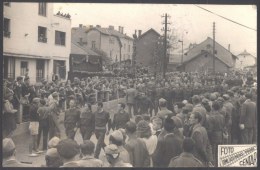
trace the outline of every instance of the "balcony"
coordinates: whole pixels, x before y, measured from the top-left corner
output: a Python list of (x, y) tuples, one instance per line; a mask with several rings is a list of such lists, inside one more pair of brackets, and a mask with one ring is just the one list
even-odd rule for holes
[(43, 37), (38, 37), (38, 42), (47, 43), (47, 38)]
[(11, 32), (5, 31), (4, 32), (4, 37), (10, 38)]

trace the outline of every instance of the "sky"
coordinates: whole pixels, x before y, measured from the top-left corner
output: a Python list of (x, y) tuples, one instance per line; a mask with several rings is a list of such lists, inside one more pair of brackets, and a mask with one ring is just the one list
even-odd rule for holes
[[(230, 43), (231, 51), (234, 55), (237, 55), (245, 50), (253, 55), (257, 57), (257, 30), (257, 11), (255, 6), (251, 5), (197, 5), (218, 14), (255, 30), (252, 30), (238, 25), (199, 8), (195, 5), (191, 4), (182, 5), (182, 4), (108, 4), (83, 3), (54, 3), (54, 13), (60, 11), (63, 13), (70, 13), (71, 17), (71, 27), (78, 27), (80, 23), (87, 26), (90, 25), (101, 25), (101, 27), (107, 27), (111, 24), (117, 30), (119, 25), (124, 27), (124, 33), (132, 37), (132, 34), (137, 30), (142, 30), (142, 34), (151, 28), (155, 29), (158, 33), (162, 34), (163, 22), (164, 21), (162, 16), (166, 13), (171, 17), (167, 20), (171, 23), (167, 26), (171, 29), (171, 34), (175, 35), (177, 39), (183, 40), (185, 49), (191, 43), (199, 43), (203, 41), (208, 37), (213, 37), (213, 22), (215, 22), (216, 28), (216, 33), (215, 35), (216, 41), (226, 48), (227, 48)], [(177, 48), (181, 49), (181, 43)]]

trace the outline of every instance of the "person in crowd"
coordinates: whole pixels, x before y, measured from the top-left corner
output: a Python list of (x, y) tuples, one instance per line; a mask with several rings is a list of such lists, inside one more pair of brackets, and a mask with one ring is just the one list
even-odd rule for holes
[(189, 121), (192, 126), (191, 133), (191, 138), (194, 140), (195, 144), (194, 153), (193, 151), (194, 156), (202, 162), (204, 166), (209, 166), (209, 165), (212, 160), (212, 159), (210, 154), (212, 153), (209, 141), (207, 132), (205, 128), (201, 124), (202, 119), (202, 115), (201, 113), (196, 111), (191, 113)]
[[(103, 109), (103, 104), (102, 102), (98, 102), (97, 105), (97, 111), (93, 114), (95, 114), (95, 134), (98, 141), (97, 144), (94, 156), (95, 158), (99, 158), (99, 153), (100, 155), (101, 148), (103, 148), (107, 145), (104, 142), (105, 135), (108, 135), (111, 128), (111, 123), (110, 114)], [(106, 127), (108, 124), (108, 130)]]
[(49, 105), (50, 112), (49, 117), (49, 139), (53, 138), (55, 136), (60, 137), (60, 129), (58, 119), (59, 121), (59, 114), (58, 97), (58, 93), (56, 92), (54, 92), (52, 93), (53, 99)]
[(133, 166), (134, 167), (149, 167), (150, 165), (150, 157), (144, 141), (137, 137), (136, 132), (136, 123), (131, 121), (130, 121), (126, 123), (126, 135), (128, 136), (128, 140), (126, 143), (125, 147), (129, 154), (130, 162)]
[(103, 167), (103, 162), (101, 160), (94, 158), (94, 153), (95, 145), (92, 141), (88, 140), (84, 140), (83, 142), (84, 143), (80, 145), (80, 149), (81, 151), (82, 157), (78, 162), (79, 166), (82, 167)]
[(219, 145), (223, 144), (223, 140), (224, 124), (224, 118), (222, 114), (220, 112), (220, 105), (218, 101), (213, 101), (212, 106), (212, 111), (207, 121), (209, 126), (208, 129), (208, 135), (210, 143), (212, 147), (213, 162), (216, 167), (218, 164), (217, 160), (218, 152), (218, 145)]
[(179, 155), (181, 152), (182, 139), (177, 136), (174, 132), (175, 125), (173, 119), (170, 118), (172, 117), (168, 117), (165, 119), (164, 128), (164, 133), (161, 133), (158, 138), (158, 142), (155, 150), (153, 154), (153, 163), (154, 167), (168, 167), (169, 164), (171, 159), (172, 158)]
[(144, 120), (143, 116), (139, 115), (136, 115), (135, 118), (135, 123), (137, 124), (142, 120)]
[(181, 117), (182, 109), (182, 108), (186, 105), (181, 102), (177, 102), (174, 106), (174, 110), (175, 114), (173, 115), (177, 115)]
[(38, 147), (40, 144), (41, 136), (43, 133), (43, 139), (42, 141), (43, 145), (42, 149), (45, 150), (47, 150), (48, 135), (49, 131), (49, 109), (46, 105), (46, 101), (44, 99), (40, 99), (40, 105), (37, 111), (39, 115), (39, 129), (37, 143)]
[(90, 104), (85, 104), (85, 108), (84, 106), (81, 110), (80, 119), (80, 132), (82, 136), (83, 140), (89, 140), (94, 132), (95, 128), (95, 116), (92, 112), (92, 109)]
[(159, 106), (160, 110), (157, 114), (157, 116), (161, 118), (163, 121), (163, 123), (165, 119), (169, 116), (173, 116), (173, 112), (167, 109), (167, 101), (165, 99), (161, 98), (160, 100), (159, 98)]
[(230, 100), (230, 96), (228, 94), (224, 94), (223, 97), (225, 101), (223, 105), (225, 105), (222, 107), (225, 107), (226, 113), (226, 119), (225, 121), (226, 127), (228, 134), (228, 139), (227, 143), (230, 144), (231, 142), (231, 135), (232, 119), (232, 115), (234, 115), (235, 110), (233, 105)]
[(76, 106), (76, 101), (74, 100), (70, 100), (69, 104), (70, 108), (65, 111), (64, 124), (66, 134), (68, 138), (73, 139), (74, 139), (76, 132), (80, 124), (80, 115), (81, 115), (80, 111)]
[(183, 139), (182, 148), (183, 152), (180, 155), (173, 158), (171, 160), (168, 167), (177, 167), (175, 168), (182, 167), (204, 167), (201, 161), (195, 157), (194, 158), (193, 152), (194, 146), (195, 148), (195, 143), (192, 138), (188, 138), (190, 137)]
[(79, 167), (79, 166), (78, 162), (77, 162), (80, 151), (80, 147), (77, 143), (77, 142), (71, 139), (64, 139), (60, 141), (57, 146), (57, 150), (63, 162), (63, 165), (59, 167), (62, 167), (60, 168), (71, 167)]
[(123, 103), (119, 103), (118, 106), (118, 113), (115, 114), (114, 117), (113, 121), (112, 126), (115, 130), (117, 130), (120, 128), (126, 129), (125, 128), (126, 123), (130, 120), (130, 117), (128, 113), (124, 110), (125, 108), (125, 104)]
[(126, 163), (130, 163), (130, 160), (128, 151), (124, 148), (123, 144), (124, 140), (122, 132), (120, 130), (116, 130), (114, 131), (113, 131), (111, 135), (109, 137), (109, 144), (113, 144), (117, 145), (118, 148), (120, 152), (120, 156), (119, 156), (122, 161)]
[(144, 120), (140, 120), (142, 121), (138, 122), (137, 127), (137, 137), (142, 139), (145, 143), (150, 157), (150, 167), (153, 167), (152, 156), (152, 155), (154, 152), (156, 148), (157, 144), (157, 137), (156, 135), (152, 135), (152, 131), (150, 126), (148, 122)]
[(192, 98), (192, 102), (194, 106), (192, 112), (198, 112), (202, 115), (202, 119), (200, 123), (200, 124), (205, 127), (206, 125), (206, 116), (207, 112), (205, 108), (201, 105), (201, 99), (198, 95), (194, 95)]
[(120, 151), (116, 145), (112, 144), (111, 144), (107, 146), (106, 145), (105, 150), (106, 158), (110, 165), (110, 167), (131, 167), (133, 166), (129, 163), (126, 163), (121, 160), (119, 156), (120, 156)]
[(25, 164), (18, 161), (16, 157), (16, 147), (12, 139), (10, 138), (4, 138), (2, 141), (2, 166), (5, 167), (33, 167), (29, 164)]
[(39, 151), (38, 148), (37, 141), (39, 129), (39, 120), (40, 120), (38, 111), (40, 100), (40, 98), (34, 98), (30, 107), (29, 113), (30, 117), (29, 132), (30, 130), (31, 140), (29, 146), (29, 156), (34, 157), (34, 156), (38, 156), (39, 153), (42, 153), (42, 151)]
[(3, 105), (3, 118), (2, 116), (3, 137), (10, 137), (12, 136), (14, 131), (16, 128), (16, 121), (15, 119), (17, 111), (18, 110), (14, 109), (12, 103), (11, 103), (13, 99), (13, 93), (11, 92), (9, 92), (5, 94), (4, 99), (5, 99)]
[(257, 110), (256, 103), (252, 101), (252, 94), (250, 93), (246, 93), (245, 98), (246, 96), (246, 100), (242, 105), (241, 110), (241, 114), (239, 124), (241, 131), (242, 144), (253, 144), (253, 136), (254, 129), (256, 129), (256, 120)]
[(162, 126), (163, 124), (162, 119), (157, 116), (155, 116), (151, 118), (152, 130), (152, 134), (157, 136), (158, 137), (162, 130)]
[(139, 92), (135, 89), (133, 84), (130, 84), (130, 88), (126, 90), (126, 95), (125, 99), (126, 97), (126, 102), (128, 107), (128, 111), (130, 118), (133, 117), (132, 114), (132, 109), (135, 111), (134, 107), (135, 99), (138, 93)]

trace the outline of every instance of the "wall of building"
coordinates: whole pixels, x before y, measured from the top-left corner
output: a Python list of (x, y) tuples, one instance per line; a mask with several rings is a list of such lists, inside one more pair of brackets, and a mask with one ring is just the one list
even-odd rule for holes
[[(110, 36), (101, 34), (101, 49), (107, 53), (108, 57), (112, 57), (111, 58), (113, 61), (114, 62), (116, 61), (116, 57), (118, 62), (120, 59), (120, 45), (118, 39), (114, 36)], [(110, 43), (110, 41), (111, 37), (114, 41), (114, 43)], [(111, 50), (111, 54), (110, 56), (110, 52)]]
[(87, 41), (87, 47), (92, 48), (92, 41), (95, 41), (96, 43), (96, 48), (99, 49), (101, 48), (101, 35), (99, 31), (95, 30), (93, 30), (89, 31), (86, 35), (86, 39), (83, 39)]
[[(192, 60), (185, 65), (185, 71), (188, 72), (197, 72), (204, 71), (202, 72), (208, 71), (212, 71), (213, 69), (213, 60), (212, 56), (207, 54), (207, 56), (206, 58), (205, 56), (206, 54), (204, 54)], [(224, 63), (217, 59), (215, 61), (215, 72), (226, 72), (228, 71), (228, 67)]]
[(122, 52), (121, 50), (122, 56), (122, 60), (124, 60), (131, 59), (132, 61), (133, 47), (133, 40), (122, 38), (120, 38), (120, 39), (122, 43)]
[[(53, 3), (47, 3), (47, 9), (46, 16), (39, 15), (38, 7), (38, 3), (17, 3), (11, 2), (10, 7), (4, 6), (4, 17), (10, 19), (10, 31), (11, 33), (10, 38), (3, 37), (3, 50), (5, 54), (11, 53), (16, 54), (16, 58), (20, 58), (17, 55), (24, 57), (30, 56), (30, 58), (34, 58), (36, 56), (43, 59), (45, 58), (60, 60), (65, 60), (67, 64), (69, 60), (70, 48), (71, 44), (71, 20), (60, 16), (53, 16)], [(55, 30), (59, 31), (66, 32), (66, 39), (65, 46), (55, 44)], [(46, 27), (47, 43), (38, 42), (38, 26)], [(50, 67), (52, 63), (50, 63), (47, 75), (52, 75), (54, 69)], [(36, 72), (33, 72), (29, 74), (35, 74), (35, 75), (31, 77), (36, 77)], [(33, 66), (32, 59), (29, 59), (31, 64), (28, 64)], [(19, 59), (16, 63), (19, 64)], [(18, 73), (15, 74), (19, 75)], [(15, 70), (18, 71), (18, 69)]]
[(142, 39), (138, 40), (137, 43), (137, 49), (136, 47), (137, 53), (136, 60), (137, 64), (140, 63), (141, 63), (146, 66), (153, 66), (154, 62), (155, 59), (154, 54), (157, 44), (158, 39), (158, 35), (157, 35), (153, 33), (147, 33)]

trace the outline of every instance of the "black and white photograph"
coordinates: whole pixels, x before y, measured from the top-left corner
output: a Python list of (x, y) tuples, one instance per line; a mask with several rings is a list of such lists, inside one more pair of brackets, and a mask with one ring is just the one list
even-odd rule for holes
[(257, 167), (257, 30), (257, 4), (184, 4), (140, 3), (43, 2), (21, 2), (3, 1), (3, 29), (2, 80), (3, 84), (2, 103), (2, 167), (40, 167), (55, 168), (106, 167), (163, 168), (202, 167), (206, 168), (221, 167)]

